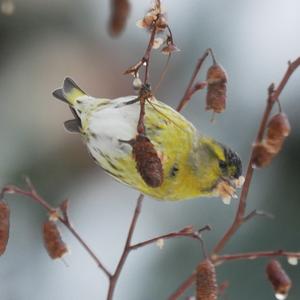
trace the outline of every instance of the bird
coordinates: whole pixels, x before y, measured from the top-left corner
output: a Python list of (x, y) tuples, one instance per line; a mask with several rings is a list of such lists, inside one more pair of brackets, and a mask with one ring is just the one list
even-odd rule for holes
[[(80, 134), (93, 160), (108, 174), (118, 181), (158, 200), (164, 200), (177, 201), (202, 197), (220, 197), (228, 202), (231, 197), (236, 197), (236, 189), (242, 185), (242, 164), (238, 154), (226, 146), (196, 129), (194, 125), (181, 114), (168, 105), (156, 99), (153, 95), (145, 101), (144, 130), (143, 134), (136, 132), (140, 117), (141, 105), (137, 95), (119, 97), (114, 99), (100, 98), (93, 97), (84, 92), (71, 78), (67, 77), (63, 83), (63, 87), (54, 91), (53, 96), (67, 104), (75, 117), (63, 123), (67, 131)], [(159, 158), (161, 178), (153, 184), (148, 182), (138, 166), (142, 165), (147, 168), (147, 162), (143, 161), (143, 154), (139, 165), (137, 161), (137, 151), (134, 147), (134, 141), (141, 140), (152, 147), (152, 156)], [(138, 147), (143, 152), (144, 147)]]

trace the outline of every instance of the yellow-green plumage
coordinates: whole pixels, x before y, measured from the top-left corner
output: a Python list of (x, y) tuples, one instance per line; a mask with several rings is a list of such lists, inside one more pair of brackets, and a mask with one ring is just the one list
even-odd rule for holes
[[(199, 168), (200, 164), (198, 154), (200, 155), (201, 140), (208, 142), (203, 136), (200, 140), (199, 136), (193, 125), (185, 120), (182, 116), (162, 103), (157, 101), (151, 101), (152, 105), (146, 102), (145, 127), (147, 136), (153, 144), (162, 161), (164, 178), (163, 183), (160, 187), (156, 188), (149, 187), (142, 179), (136, 168), (136, 162), (130, 153), (122, 159), (115, 162), (118, 168), (123, 171), (121, 180), (147, 194), (158, 199), (167, 199), (172, 200), (187, 199), (210, 194), (213, 192), (209, 189), (216, 180), (215, 172), (212, 172), (211, 165), (208, 166), (209, 170), (206, 175), (199, 178), (200, 171)], [(205, 164), (203, 163), (202, 173), (205, 173)]]
[(101, 167), (118, 180), (146, 194), (158, 199), (178, 200), (187, 199), (203, 196), (211, 196), (217, 194), (215, 187), (222, 176), (230, 175), (232, 177), (238, 168), (232, 169), (233, 174), (224, 174), (219, 165), (219, 161), (226, 161), (224, 146), (210, 138), (200, 135), (193, 125), (180, 114), (167, 105), (153, 98), (145, 103), (145, 123), (146, 135), (154, 146), (161, 160), (163, 168), (163, 182), (161, 186), (153, 188), (146, 184), (137, 170), (135, 160), (132, 154), (132, 149), (130, 145), (121, 141), (135, 139), (137, 122), (139, 116), (140, 104), (133, 100), (137, 97), (125, 97), (112, 100), (95, 98), (87, 96), (71, 81), (67, 78), (62, 94), (80, 118), (80, 131), (92, 156)]

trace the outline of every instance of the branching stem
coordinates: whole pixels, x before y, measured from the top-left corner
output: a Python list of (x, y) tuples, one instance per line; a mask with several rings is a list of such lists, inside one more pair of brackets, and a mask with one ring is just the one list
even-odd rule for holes
[(276, 250), (274, 251), (259, 251), (255, 252), (241, 253), (229, 254), (212, 256), (212, 261), (216, 263), (235, 260), (252, 260), (261, 258), (274, 257), (291, 257), (300, 259), (300, 252), (292, 252), (281, 250)]
[[(29, 187), (29, 190), (23, 190), (16, 186), (11, 185), (5, 186), (2, 190), (1, 195), (1, 199), (6, 194), (16, 194), (28, 197), (30, 198), (43, 207), (51, 214), (56, 213), (57, 209), (51, 206), (39, 195), (34, 187), (27, 178), (27, 183)], [(81, 237), (79, 234), (71, 224), (67, 216), (64, 211), (63, 216), (57, 216), (58, 220), (67, 228), (78, 241), (87, 252), (97, 265), (104, 273), (110, 279), (111, 274), (108, 270), (102, 263), (97, 256)]]
[(178, 110), (176, 111), (181, 111), (191, 98), (195, 91), (193, 88), (194, 83), (199, 72), (201, 68), (203, 63), (209, 54), (211, 50), (209, 49), (207, 49), (204, 53), (199, 59), (197, 64), (195, 68), (189, 83), (182, 98), (179, 103), (176, 109)]
[[(233, 223), (230, 226), (215, 246), (210, 257), (218, 257), (224, 260), (245, 259), (249, 259), (254, 257), (253, 254), (257, 257), (274, 256), (294, 256), (298, 257), (300, 253), (296, 253), (280, 251), (261, 252), (231, 255), (219, 256), (218, 255), (244, 222), (256, 215), (262, 215), (256, 212), (245, 215), (248, 193), (254, 170), (252, 163), (253, 151), (251, 151), (250, 157), (246, 173), (245, 180), (240, 196), (239, 203)], [(268, 97), (265, 109), (261, 120), (256, 138), (255, 143), (261, 142), (263, 138), (264, 134), (274, 103), (278, 101), (280, 95), (294, 71), (300, 66), (300, 57), (294, 61), (288, 63), (288, 67), (282, 79), (275, 90), (273, 83), (268, 90)], [(176, 300), (184, 293), (187, 288), (195, 282), (195, 272), (186, 279), (174, 293), (170, 296), (169, 300)], [(201, 57), (195, 70), (190, 83), (183, 98), (178, 106), (180, 107), (185, 100), (197, 74), (198, 67), (201, 68), (201, 59), (205, 56), (206, 58), (208, 50), (203, 57)]]
[(110, 280), (108, 293), (107, 298), (107, 300), (109, 300), (113, 299), (113, 295), (117, 281), (119, 277), (126, 260), (129, 253), (131, 249), (130, 248), (132, 238), (139, 215), (140, 215), (142, 202), (144, 198), (144, 194), (140, 194), (137, 200), (136, 206), (135, 209), (131, 223), (127, 237), (126, 243), (119, 261), (115, 271), (113, 275), (111, 276)]
[[(245, 214), (246, 204), (248, 193), (254, 170), (252, 164), (253, 151), (252, 150), (250, 157), (245, 178), (245, 182), (242, 189), (240, 197), (239, 204), (234, 221), (224, 235), (216, 245), (213, 250), (213, 254), (219, 253), (224, 247), (239, 228), (242, 225)], [(274, 104), (278, 99), (282, 91), (286, 85), (290, 77), (294, 72), (300, 64), (300, 57), (293, 62), (289, 64), (287, 69), (281, 81), (278, 86), (274, 91), (270, 91), (265, 110), (262, 118), (260, 124), (255, 143), (261, 142), (263, 138), (267, 123)]]

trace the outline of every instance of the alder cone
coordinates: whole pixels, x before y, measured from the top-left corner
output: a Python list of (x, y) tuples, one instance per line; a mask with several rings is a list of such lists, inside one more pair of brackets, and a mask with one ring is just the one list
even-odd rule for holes
[(217, 296), (218, 290), (216, 276), (215, 266), (213, 264), (210, 260), (206, 259), (197, 266), (196, 275), (196, 299), (199, 300), (217, 300)]
[(287, 116), (283, 113), (278, 113), (271, 118), (268, 124), (268, 126), (267, 135), (268, 139), (276, 139), (285, 137), (289, 135), (291, 130), (291, 127)]
[(60, 233), (55, 222), (49, 220), (44, 223), (43, 228), (43, 232), (44, 244), (47, 251), (49, 255), (52, 259), (61, 258), (64, 254), (68, 252), (67, 246), (66, 245), (62, 240)]
[(110, 33), (113, 36), (117, 36), (124, 30), (128, 16), (129, 16), (130, 8), (130, 3), (126, 0), (111, 0), (111, 14), (109, 27)]
[(263, 143), (257, 143), (259, 144), (255, 144), (253, 150), (252, 163), (253, 167), (264, 167), (268, 166), (271, 162), (274, 156), (274, 153), (272, 153), (267, 145)]
[(208, 85), (218, 83), (227, 83), (227, 75), (225, 69), (219, 64), (215, 63), (209, 68), (207, 72), (207, 77), (206, 75)]
[(206, 110), (211, 110), (217, 113), (220, 113), (224, 111), (226, 107), (226, 103), (227, 95), (226, 97), (227, 91), (227, 87), (225, 83), (216, 83), (212, 84), (209, 84), (207, 88), (206, 103)]
[(0, 202), (0, 255), (1, 255), (5, 252), (7, 245), (9, 237), (9, 223), (10, 211), (8, 206), (2, 199)]
[(147, 185), (151, 187), (158, 187), (162, 185), (163, 179), (163, 170), (161, 161), (153, 145), (149, 139), (143, 135), (139, 134), (136, 138), (132, 145), (133, 149), (133, 155), (135, 159), (136, 163), (136, 167), (141, 176)]
[(207, 88), (206, 103), (206, 110), (212, 110), (213, 112), (220, 113), (224, 111), (226, 107), (227, 93), (227, 76), (226, 72), (222, 66), (216, 63), (208, 69), (206, 78), (208, 86)]
[(291, 287), (292, 283), (289, 277), (284, 270), (281, 265), (277, 260), (273, 259), (268, 263), (266, 267), (266, 271), (268, 278), (272, 285), (275, 292), (282, 295), (287, 295)]

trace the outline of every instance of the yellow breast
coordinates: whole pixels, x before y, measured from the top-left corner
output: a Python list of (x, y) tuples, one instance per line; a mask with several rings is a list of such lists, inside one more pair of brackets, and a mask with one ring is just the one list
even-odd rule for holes
[(113, 176), (118, 180), (148, 195), (161, 200), (174, 200), (194, 198), (200, 196), (209, 195), (211, 191), (207, 191), (207, 186), (211, 185), (210, 177), (200, 178), (195, 159), (193, 159), (193, 149), (199, 144), (199, 135), (197, 131), (191, 123), (187, 121), (184, 117), (168, 106), (158, 101), (154, 101), (146, 104), (145, 127), (147, 136), (152, 142), (162, 161), (164, 178), (161, 186), (154, 188), (147, 185), (141, 177), (136, 168), (136, 163), (130, 151), (127, 155), (117, 159), (113, 158), (109, 163), (107, 159), (99, 158), (99, 164)]

